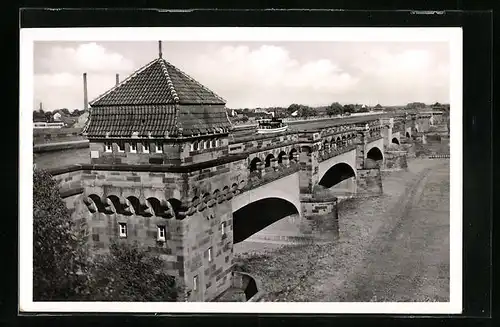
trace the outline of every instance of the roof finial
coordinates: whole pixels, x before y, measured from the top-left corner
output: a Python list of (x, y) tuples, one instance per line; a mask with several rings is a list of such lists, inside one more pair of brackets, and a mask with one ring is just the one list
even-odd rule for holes
[(159, 58), (162, 58), (162, 41), (158, 41), (159, 47)]

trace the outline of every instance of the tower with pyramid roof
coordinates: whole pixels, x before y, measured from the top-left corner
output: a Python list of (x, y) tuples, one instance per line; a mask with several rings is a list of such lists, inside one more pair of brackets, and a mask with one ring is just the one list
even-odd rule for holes
[(189, 301), (211, 301), (231, 286), (233, 235), (231, 198), (245, 185), (247, 177), (246, 155), (228, 155), (228, 144), (231, 125), (227, 115), (224, 100), (164, 59), (161, 52), (158, 57), (91, 102), (90, 113), (83, 133), (89, 138), (91, 165), (82, 172), (81, 180), (84, 191), (80, 202), (74, 209), (86, 222), (90, 229), (89, 241), (97, 252), (107, 251), (111, 241), (137, 242), (164, 260), (166, 270), (184, 284), (186, 289), (185, 299)]
[(225, 107), (225, 100), (162, 58), (160, 50), (160, 56), (136, 71), (120, 83), (91, 102), (90, 116), (84, 134), (90, 139), (91, 163), (184, 165), (205, 161), (227, 155), (228, 136), (231, 126)]

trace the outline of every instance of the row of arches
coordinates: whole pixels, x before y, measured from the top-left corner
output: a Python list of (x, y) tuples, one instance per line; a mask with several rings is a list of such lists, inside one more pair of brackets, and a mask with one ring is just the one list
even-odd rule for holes
[(185, 205), (178, 199), (173, 198), (166, 200), (161, 200), (155, 197), (151, 197), (141, 200), (134, 196), (129, 196), (125, 198), (120, 198), (115, 195), (110, 195), (105, 197), (101, 197), (96, 194), (91, 194), (83, 198), (83, 201), (91, 213), (99, 212), (107, 214), (119, 214), (127, 216), (138, 215), (148, 217), (155, 216), (165, 218), (173, 218), (180, 219), (193, 214), (197, 211), (202, 211), (207, 207), (211, 207), (218, 203), (221, 203), (230, 199), (241, 192), (241, 190), (245, 185), (245, 181), (242, 180), (238, 183), (233, 183), (231, 187), (227, 186), (220, 190), (216, 189), (210, 193), (206, 192), (202, 195), (193, 197), (189, 204)]
[(284, 151), (280, 152), (277, 157), (272, 153), (269, 154), (265, 157), (264, 162), (262, 162), (261, 158), (257, 157), (253, 158), (250, 162), (249, 168), (251, 173), (252, 172), (258, 170), (259, 163), (263, 163), (265, 168), (270, 167), (273, 160), (275, 158), (278, 164), (282, 164), (284, 158), (288, 158), (291, 161), (295, 160), (296, 155), (298, 151), (294, 148), (292, 148), (288, 153)]
[(213, 138), (215, 139), (208, 139), (204, 140), (196, 141), (190, 144), (190, 151), (194, 151), (206, 149), (215, 148), (220, 146), (221, 141), (219, 139)]
[(152, 197), (148, 198), (143, 201), (134, 196), (129, 196), (125, 198), (120, 198), (114, 194), (103, 198), (95, 194), (91, 194), (83, 198), (83, 201), (91, 213), (99, 212), (107, 214), (121, 214), (126, 216), (139, 215), (149, 217), (154, 216), (166, 218), (175, 218), (181, 216), (180, 213), (184, 211), (180, 200), (174, 198), (167, 200), (162, 200)]

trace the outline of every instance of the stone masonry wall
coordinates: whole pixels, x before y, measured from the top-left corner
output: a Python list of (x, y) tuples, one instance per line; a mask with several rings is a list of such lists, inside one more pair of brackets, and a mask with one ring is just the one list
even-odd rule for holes
[(407, 152), (405, 151), (392, 151), (386, 150), (385, 153), (385, 170), (402, 170), (407, 169), (408, 165), (407, 164)]
[(338, 238), (339, 234), (337, 200), (333, 199), (334, 200), (316, 201), (312, 200), (301, 203), (303, 216), (300, 228), (303, 233), (308, 233), (314, 236), (330, 240)]
[(373, 169), (358, 169), (357, 173), (358, 178), (357, 183), (357, 196), (368, 196), (379, 195), (383, 193), (382, 180), (380, 169), (375, 168)]

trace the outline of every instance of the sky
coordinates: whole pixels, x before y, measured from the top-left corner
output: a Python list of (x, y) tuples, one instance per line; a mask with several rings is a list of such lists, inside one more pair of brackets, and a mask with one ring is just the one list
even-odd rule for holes
[[(293, 103), (315, 106), (327, 105), (333, 102), (391, 106), (417, 102), (432, 103), (436, 102), (449, 103), (450, 75), (449, 43), (444, 42), (240, 42), (163, 42), (162, 43), (162, 57), (225, 99), (229, 108), (247, 108), (280, 106), (287, 107)], [(138, 69), (158, 57), (158, 42), (73, 42), (37, 41), (34, 45), (34, 90), (33, 109), (39, 109), (41, 102), (45, 111), (63, 108), (74, 109), (83, 109), (83, 73), (87, 73), (89, 102), (115, 85), (115, 75), (119, 73), (121, 81)]]

